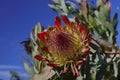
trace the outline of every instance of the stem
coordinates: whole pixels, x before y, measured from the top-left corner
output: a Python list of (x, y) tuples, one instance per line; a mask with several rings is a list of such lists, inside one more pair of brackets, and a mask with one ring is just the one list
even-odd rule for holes
[(109, 51), (105, 51), (106, 54), (114, 54), (112, 55), (116, 54), (120, 54), (120, 51), (113, 52)]

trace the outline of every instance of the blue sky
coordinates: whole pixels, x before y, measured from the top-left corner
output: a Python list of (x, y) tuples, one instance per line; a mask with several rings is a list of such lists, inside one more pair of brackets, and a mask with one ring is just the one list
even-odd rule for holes
[[(51, 2), (48, 0), (0, 0), (0, 79), (3, 72), (5, 72), (7, 76), (8, 73), (6, 72), (9, 70), (14, 70), (23, 72), (25, 71), (23, 67), (23, 58), (20, 56), (24, 56), (26, 53), (23, 48), (23, 47), (20, 43), (20, 42), (25, 40), (29, 38), (30, 33), (32, 29), (36, 24), (37, 22), (41, 22), (43, 26), (47, 27), (49, 25), (53, 25), (54, 23), (54, 18), (57, 14), (48, 7), (48, 4)], [(112, 15), (116, 12), (117, 12), (119, 13), (119, 20), (120, 18), (120, 10), (118, 11), (117, 8), (119, 5), (120, 7), (120, 0), (111, 0), (112, 4)], [(119, 21), (118, 28), (119, 34), (117, 37), (118, 44), (120, 45), (120, 20)]]
[[(0, 0), (0, 79), (3, 75), (7, 76), (9, 73), (6, 71), (10, 70), (14, 70), (23, 72), (25, 71), (23, 67), (23, 61), (24, 61), (22, 57), (20, 56), (24, 56), (26, 53), (23, 48), (23, 47), (20, 43), (20, 42), (25, 40), (29, 38), (31, 32), (33, 27), (35, 26), (37, 22), (41, 22), (43, 26), (53, 25), (54, 22), (53, 21), (56, 14), (55, 12), (51, 10), (48, 6), (48, 3), (51, 3), (47, 0), (46, 1), (44, 0)], [(3, 73), (4, 72), (6, 73)]]

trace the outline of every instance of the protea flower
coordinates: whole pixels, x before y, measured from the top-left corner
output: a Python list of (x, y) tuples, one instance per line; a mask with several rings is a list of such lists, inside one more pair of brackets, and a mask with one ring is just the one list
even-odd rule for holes
[(41, 61), (46, 62), (47, 65), (53, 67), (64, 67), (64, 69), (60, 72), (62, 73), (67, 72), (67, 68), (70, 67), (73, 74), (74, 75), (79, 76), (78, 68), (82, 63), (88, 59), (87, 53), (89, 52), (89, 48), (90, 40), (91, 38), (89, 33), (88, 32), (87, 28), (84, 24), (80, 23), (78, 19), (76, 17), (75, 19), (75, 23), (72, 22), (65, 16), (62, 17), (63, 22), (64, 20), (65, 26), (62, 26), (61, 19), (57, 16), (55, 20), (55, 22), (54, 27), (49, 27), (46, 31), (42, 32), (37, 35), (39, 39), (43, 44), (43, 46), (40, 46), (40, 54), (41, 52), (44, 54), (36, 55), (35, 58)]

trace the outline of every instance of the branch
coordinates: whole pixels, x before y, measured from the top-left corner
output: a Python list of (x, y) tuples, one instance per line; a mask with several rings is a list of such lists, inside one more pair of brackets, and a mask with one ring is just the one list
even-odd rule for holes
[(93, 35), (92, 34), (92, 38), (97, 41), (102, 45), (112, 48), (113, 46), (111, 43), (99, 38)]
[(105, 51), (106, 54), (120, 54), (120, 51), (113, 52), (111, 51)]

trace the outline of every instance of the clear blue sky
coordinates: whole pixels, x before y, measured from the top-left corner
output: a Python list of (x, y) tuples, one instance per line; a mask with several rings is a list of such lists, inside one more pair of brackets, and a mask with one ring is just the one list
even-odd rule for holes
[[(0, 74), (0, 76), (2, 72), (1, 71), (12, 70), (17, 69), (22, 70), (24, 71), (23, 66), (23, 59), (20, 57), (23, 55), (25, 55), (25, 52), (22, 46), (21, 44), (20, 46), (20, 42), (25, 40), (29, 38), (29, 35), (32, 29), (37, 22), (41, 22), (43, 26), (47, 27), (49, 25), (53, 25), (54, 23), (54, 18), (57, 14), (48, 7), (49, 0), (0, 0), (0, 67)], [(112, 4), (112, 16), (116, 11), (117, 13), (117, 7), (120, 6), (120, 0), (111, 0)], [(118, 28), (119, 34), (117, 38), (117, 40), (120, 46), (120, 19), (119, 21)], [(120, 18), (120, 10), (118, 11), (119, 15), (119, 20)], [(8, 66), (9, 66), (9, 68), (5, 67)], [(16, 68), (15, 67), (16, 65)]]

